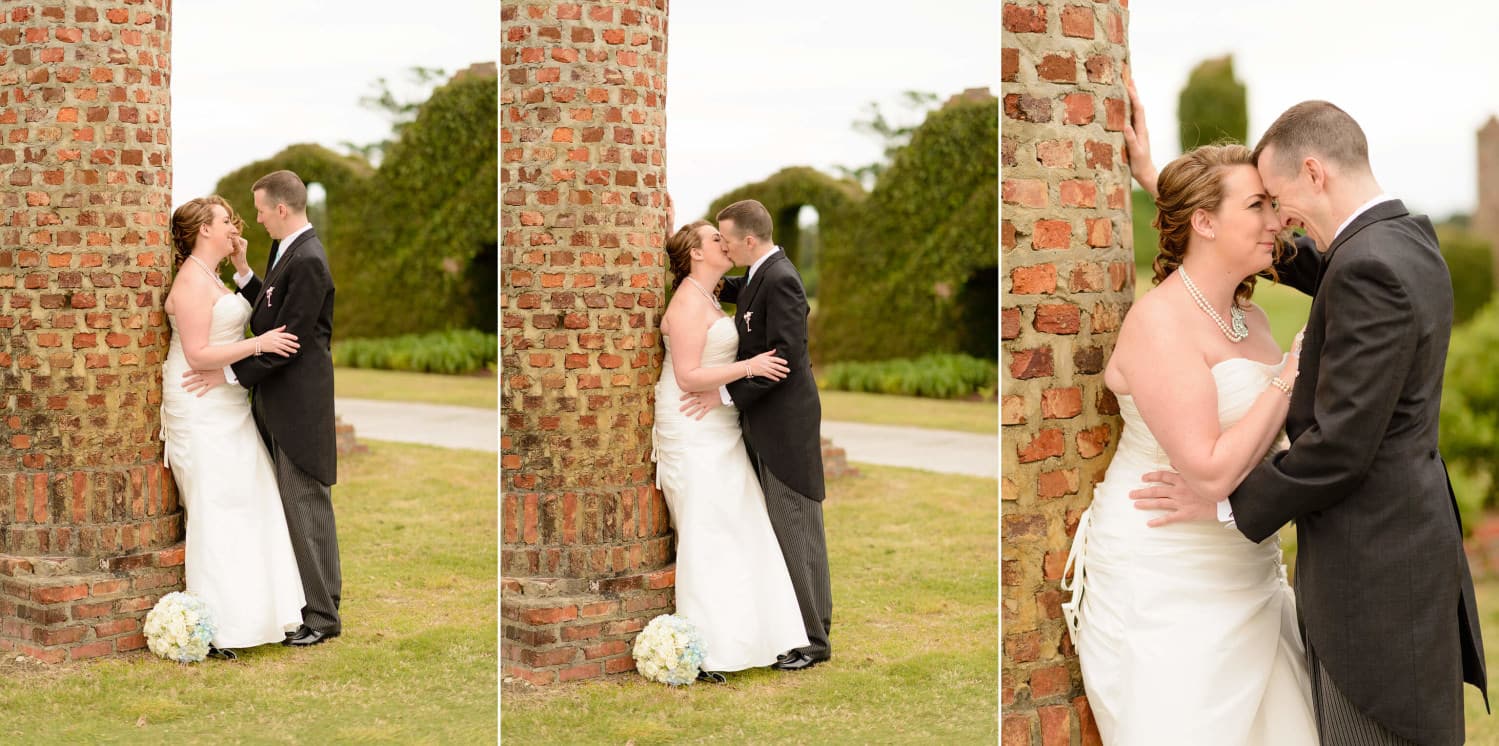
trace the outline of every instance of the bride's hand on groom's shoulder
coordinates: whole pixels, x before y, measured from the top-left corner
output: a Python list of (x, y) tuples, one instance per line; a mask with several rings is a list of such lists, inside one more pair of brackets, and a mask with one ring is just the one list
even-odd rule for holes
[(284, 357), (289, 357), (297, 351), (299, 347), (296, 336), (285, 331), (286, 327), (283, 325), (259, 335), (260, 346), (259, 347), (260, 353), (271, 353), (280, 355)]

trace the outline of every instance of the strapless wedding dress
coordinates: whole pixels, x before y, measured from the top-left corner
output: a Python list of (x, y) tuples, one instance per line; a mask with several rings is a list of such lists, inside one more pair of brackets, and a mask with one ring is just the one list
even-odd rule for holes
[[(1130, 395), (1117, 397), (1124, 424), (1119, 447), (1076, 532), (1071, 557), (1073, 599), (1063, 609), (1079, 655), (1086, 692), (1105, 744), (1127, 746), (1214, 745), (1285, 746), (1317, 743), (1317, 733), (1293, 593), (1287, 581), (1278, 536), (1255, 544), (1232, 527), (1213, 521), (1147, 527), (1160, 512), (1136, 509), (1127, 494), (1143, 486), (1141, 478), (1147, 472), (1169, 469), (1169, 459), (1140, 416)], [(1214, 366), (1220, 424), (1225, 429), (1243, 417), (1279, 367), (1237, 357)]]
[[(235, 384), (218, 385), (200, 398), (182, 388), (182, 376), (190, 367), (182, 350), (176, 316), (168, 316), (173, 333), (163, 371), (162, 436), (165, 440), (165, 460), (177, 485), (186, 520), (185, 569), (187, 590), (205, 601), (218, 626), (213, 643), (218, 648), (244, 648), (283, 640), (285, 626), (300, 624), (305, 601), (272, 464), (254, 422), (246, 390)], [(242, 296), (233, 293), (222, 296), (212, 308), (209, 344), (224, 344), (241, 340), (252, 307)]]
[[(737, 407), (715, 407), (700, 421), (680, 413), (682, 390), (677, 386), (671, 360), (669, 338), (663, 337), (668, 348), (662, 373), (655, 390), (654, 457), (657, 463), (657, 485), (663, 492), (677, 536), (675, 601), (677, 614), (693, 622), (703, 638), (705, 651), (704, 671), (734, 671), (773, 664), (777, 655), (809, 644), (786, 564), (769, 520), (761, 485), (750, 463), (742, 437)], [(709, 327), (701, 364), (709, 367), (734, 363), (738, 348), (738, 333), (730, 317), (722, 317)]]

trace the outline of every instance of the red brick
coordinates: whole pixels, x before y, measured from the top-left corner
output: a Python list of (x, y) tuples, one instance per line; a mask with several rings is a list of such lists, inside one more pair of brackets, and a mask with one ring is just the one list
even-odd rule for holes
[(1064, 455), (1066, 448), (1065, 438), (1061, 429), (1055, 428), (1044, 429), (1028, 442), (1017, 446), (1018, 457), (1019, 463), (1029, 463)]
[(623, 640), (611, 640), (588, 646), (583, 648), (585, 658), (591, 660), (620, 654), (630, 650), (630, 643)]
[(1073, 707), (1077, 714), (1081, 733), (1081, 746), (1102, 746), (1103, 742), (1095, 720), (1092, 714), (1090, 705), (1085, 696), (1079, 696), (1072, 700)]
[(601, 663), (593, 662), (562, 669), (558, 671), (558, 679), (563, 682), (593, 678), (601, 676), (603, 672), (603, 667)]
[(1111, 218), (1086, 219), (1087, 231), (1087, 242), (1089, 246), (1096, 248), (1104, 248), (1113, 245), (1113, 227)]
[(1033, 325), (1036, 330), (1045, 333), (1067, 335), (1076, 334), (1080, 330), (1081, 318), (1080, 308), (1074, 304), (1068, 303), (1041, 304), (1036, 308)]
[(1043, 746), (1071, 746), (1072, 740), (1072, 709), (1067, 705), (1053, 705), (1039, 708), (1038, 713), (1041, 722), (1042, 742)]
[(524, 623), (534, 625), (548, 624), (571, 620), (577, 618), (577, 606), (568, 605), (554, 608), (530, 609), (523, 612), (521, 618)]
[(1096, 333), (1118, 331), (1122, 323), (1123, 309), (1119, 305), (1104, 303), (1097, 303), (1090, 312), (1091, 330)]
[(1077, 60), (1072, 54), (1046, 54), (1036, 66), (1036, 71), (1039, 78), (1044, 81), (1055, 82), (1075, 82), (1077, 75)]
[(1111, 131), (1123, 131), (1126, 120), (1126, 103), (1124, 99), (1106, 98), (1104, 102), (1106, 117), (1105, 129)]
[(1052, 99), (1020, 93), (1008, 94), (1004, 97), (1004, 103), (1005, 113), (1008, 118), (1019, 121), (1035, 123), (1049, 123), (1052, 118)]
[(38, 603), (47, 604), (76, 600), (87, 596), (87, 586), (82, 584), (40, 588), (32, 590), (31, 598)]
[(1011, 271), (1011, 292), (1017, 294), (1050, 294), (1055, 292), (1057, 285), (1057, 270), (1054, 264), (1041, 264), (1027, 267), (1017, 267)]
[(1033, 746), (1034, 717), (1028, 713), (1022, 714), (1004, 714), (1002, 720), (1002, 746)]
[(1023, 396), (1012, 395), (1002, 397), (1002, 416), (1001, 421), (1003, 425), (1016, 425), (1025, 424), (1027, 420), (1026, 413), (1026, 404)]
[(1069, 288), (1073, 293), (1096, 292), (1104, 291), (1106, 285), (1106, 273), (1103, 267), (1097, 263), (1085, 262), (1075, 266), (1069, 278)]
[(603, 661), (606, 674), (616, 674), (635, 670), (635, 664), (632, 656), (621, 656), (623, 657), (608, 659)]
[(1093, 39), (1095, 34), (1095, 17), (1092, 9), (1086, 6), (1070, 5), (1063, 8), (1061, 14), (1061, 23), (1063, 35), (1067, 37)]
[(1033, 632), (1018, 633), (1007, 636), (1004, 643), (1004, 652), (1007, 661), (1018, 663), (1034, 662), (1040, 655), (1040, 632)]
[(1004, 29), (1014, 33), (1045, 33), (1047, 26), (1047, 18), (1046, 7), (1038, 5), (1028, 6), (1022, 6), (1010, 3), (1006, 3), (1003, 8), (1003, 25)]
[(108, 637), (127, 632), (137, 631), (140, 627), (139, 623), (134, 618), (126, 618), (95, 625), (93, 629), (96, 637), (101, 638)]
[(1102, 84), (1111, 84), (1115, 82), (1113, 58), (1103, 55), (1095, 55), (1087, 59), (1084, 64), (1087, 77), (1090, 82)]
[(109, 641), (100, 641), (75, 647), (68, 650), (68, 654), (72, 660), (81, 660), (103, 656), (114, 652), (114, 645)]
[(1050, 389), (1043, 391), (1041, 404), (1043, 417), (1047, 419), (1063, 419), (1075, 417), (1082, 412), (1082, 388), (1074, 386)]
[(1094, 98), (1091, 94), (1077, 93), (1064, 96), (1062, 100), (1064, 108), (1064, 123), (1071, 125), (1085, 125), (1091, 123), (1096, 115), (1096, 111)]
[(1002, 183), (1002, 195), (1004, 203), (1037, 208), (1048, 206), (1047, 187), (1044, 181), (1028, 179), (1005, 179)]
[(1037, 250), (1064, 250), (1071, 247), (1072, 227), (1069, 222), (1057, 220), (1037, 220), (1033, 226), (1032, 243), (1033, 248)]
[(1007, 308), (1002, 310), (1002, 330), (1001, 339), (1008, 340), (1018, 337), (1020, 331), (1022, 319), (1019, 308)]
[(1131, 262), (1115, 262), (1108, 265), (1109, 287), (1115, 291), (1123, 290), (1126, 286), (1134, 280), (1135, 265)]
[(1032, 700), (1044, 700), (1072, 691), (1072, 682), (1070, 673), (1066, 665), (1057, 665), (1034, 670), (1029, 678)]
[(1012, 47), (1005, 47), (1002, 51), (1002, 82), (1009, 82), (1015, 81), (1019, 65), (1019, 49)]
[(1074, 168), (1074, 146), (1072, 140), (1061, 139), (1041, 141), (1036, 144), (1037, 161), (1047, 168)]
[(1043, 561), (1043, 579), (1050, 581), (1062, 580), (1066, 570), (1067, 549), (1046, 552)]
[(1059, 194), (1062, 207), (1074, 207), (1097, 208), (1097, 188), (1095, 183), (1090, 180), (1069, 180), (1059, 183)]
[(1051, 347), (1043, 347), (1027, 350), (1019, 350), (1014, 352), (1010, 369), (1012, 377), (1018, 379), (1026, 379), (1048, 377), (1054, 375), (1054, 366), (1053, 353)]
[(1045, 472), (1039, 476), (1037, 484), (1037, 493), (1039, 497), (1048, 499), (1062, 497), (1068, 495), (1077, 494), (1079, 487), (1079, 473), (1075, 468)]
[(1111, 431), (1109, 425), (1106, 424), (1080, 431), (1076, 434), (1076, 442), (1078, 453), (1083, 459), (1090, 459), (1100, 455), (1108, 448), (1111, 438)]

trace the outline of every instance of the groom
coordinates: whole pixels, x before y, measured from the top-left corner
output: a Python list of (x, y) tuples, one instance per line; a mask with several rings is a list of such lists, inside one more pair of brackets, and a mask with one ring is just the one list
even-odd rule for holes
[(303, 344), (293, 356), (259, 355), (248, 357), (221, 371), (191, 371), (184, 386), (210, 387), (228, 380), (253, 391), (253, 416), (271, 455), (306, 601), (302, 625), (282, 643), (297, 647), (314, 645), (340, 635), (341, 572), (330, 487), (336, 480), (336, 449), (333, 397), (333, 368), (330, 349), (334, 288), (324, 249), (306, 215), (307, 188), (294, 172), (282, 170), (263, 176), (251, 187), (258, 220), (273, 239), (264, 280), (255, 276), (240, 250), (231, 255), (240, 292), (253, 306), (249, 327), (256, 335), (283, 325)]
[(1251, 541), (1261, 542), (1289, 521), (1296, 521), (1298, 541), (1295, 587), (1322, 743), (1455, 744), (1464, 741), (1463, 681), (1487, 694), (1483, 648), (1457, 508), (1438, 448), (1438, 418), (1453, 304), (1450, 278), (1430, 222), (1384, 193), (1371, 172), (1364, 133), (1349, 115), (1326, 101), (1307, 101), (1289, 109), (1267, 130), (1252, 155), (1284, 225), (1305, 227), (1311, 242), (1277, 267), (1281, 280), (1313, 296), (1286, 427), (1292, 447), (1256, 467), (1222, 505), (1198, 497), (1173, 472), (1147, 474), (1144, 480), (1167, 485), (1135, 491), (1136, 507), (1172, 511), (1164, 522), (1206, 519), (1220, 513)]
[(772, 349), (786, 360), (791, 373), (779, 382), (765, 377), (745, 377), (718, 391), (684, 394), (682, 411), (695, 417), (719, 405), (733, 404), (739, 409), (745, 442), (763, 487), (768, 515), (786, 563), (810, 645), (783, 653), (772, 667), (783, 670), (803, 670), (830, 658), (831, 592), (821, 504), (825, 497), (820, 434), (820, 401), (808, 358), (807, 302), (801, 280), (791, 261), (772, 242), (772, 217), (759, 201), (744, 200), (725, 207), (716, 215), (727, 253), (736, 265), (749, 267), (743, 278), (727, 278), (720, 299), (736, 305), (735, 323), (739, 333), (738, 360), (745, 360)]

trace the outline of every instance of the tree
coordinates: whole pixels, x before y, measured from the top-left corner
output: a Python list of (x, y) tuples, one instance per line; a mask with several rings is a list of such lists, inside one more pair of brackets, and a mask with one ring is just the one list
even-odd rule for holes
[(448, 75), (443, 69), (414, 66), (407, 70), (407, 85), (416, 87), (416, 94), (413, 98), (401, 99), (392, 91), (389, 80), (382, 76), (371, 85), (376, 89), (373, 94), (361, 97), (359, 102), (362, 107), (388, 116), (392, 124), (392, 131), (389, 138), (373, 143), (361, 144), (345, 141), (339, 144), (352, 154), (362, 156), (371, 163), (378, 166), (388, 146), (400, 138), (402, 131), (415, 119), (420, 108), (429, 98), (433, 88), (447, 79)]
[(857, 167), (835, 166), (841, 175), (855, 179), (867, 190), (872, 189), (879, 177), (894, 159), (895, 153), (908, 144), (912, 135), (928, 112), (937, 107), (940, 96), (934, 93), (919, 91), (904, 91), (903, 96), (903, 108), (916, 113), (920, 119), (914, 124), (896, 125), (886, 118), (877, 101), (872, 101), (867, 105), (868, 119), (856, 120), (852, 125), (854, 130), (874, 137), (883, 143), (883, 156), (881, 160)]
[(1204, 144), (1210, 144), (1228, 140), (1247, 144), (1248, 120), (1246, 87), (1234, 77), (1232, 54), (1223, 57), (1205, 60), (1194, 68), (1179, 96), (1178, 111), (1180, 145), (1183, 152)]

